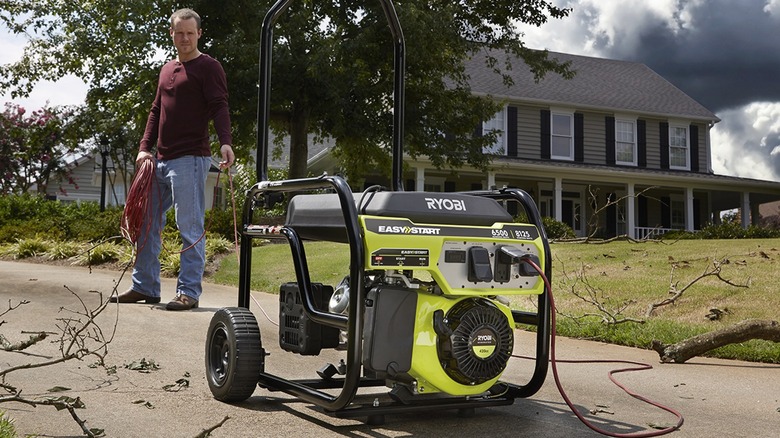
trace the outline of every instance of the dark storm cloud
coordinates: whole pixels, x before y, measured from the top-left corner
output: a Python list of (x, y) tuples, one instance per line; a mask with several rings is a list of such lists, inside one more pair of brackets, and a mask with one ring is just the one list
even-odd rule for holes
[[(673, 21), (651, 16), (642, 26), (638, 37), (625, 40), (627, 44), (617, 37), (611, 39), (597, 38), (593, 47), (605, 57), (636, 61), (644, 63), (698, 101), (713, 112), (742, 106), (755, 101), (780, 101), (780, 83), (777, 78), (780, 71), (780, 18), (765, 11), (765, 3), (761, 1), (712, 0), (708, 1), (680, 1)], [(587, 14), (595, 20), (599, 19), (598, 15)]]

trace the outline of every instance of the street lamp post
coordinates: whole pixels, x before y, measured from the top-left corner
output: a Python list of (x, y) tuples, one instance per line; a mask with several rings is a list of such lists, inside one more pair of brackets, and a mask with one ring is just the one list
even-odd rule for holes
[(100, 206), (100, 210), (102, 213), (105, 209), (106, 199), (106, 184), (107, 164), (107, 160), (109, 153), (109, 142), (107, 136), (100, 136), (100, 153), (102, 157), (101, 176), (101, 185)]

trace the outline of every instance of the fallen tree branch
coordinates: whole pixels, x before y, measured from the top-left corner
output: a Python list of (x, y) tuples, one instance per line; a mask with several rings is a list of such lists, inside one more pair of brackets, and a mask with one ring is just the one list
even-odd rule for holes
[(733, 326), (699, 335), (670, 345), (664, 344), (657, 340), (652, 340), (652, 347), (659, 355), (662, 362), (667, 363), (671, 362), (682, 363), (692, 358), (703, 354), (711, 350), (730, 344), (743, 342), (754, 339), (766, 340), (780, 343), (780, 323), (773, 320), (745, 320)]
[(671, 296), (659, 302), (650, 304), (646, 312), (645, 316), (649, 318), (654, 314), (655, 310), (661, 307), (675, 303), (690, 288), (699, 281), (708, 277), (714, 276), (722, 282), (734, 287), (745, 288), (749, 288), (749, 282), (744, 284), (737, 284), (728, 279), (722, 277), (721, 273), (723, 261), (714, 260), (711, 267), (708, 264), (703, 273), (696, 278), (692, 280), (682, 288), (678, 288), (678, 282), (674, 282), (674, 273), (681, 265), (688, 266), (688, 262), (673, 262), (670, 274), (670, 284), (668, 292)]
[(21, 351), (40, 341), (44, 340), (47, 336), (47, 332), (41, 332), (31, 335), (26, 341), (20, 341), (14, 344), (9, 341), (0, 333), (0, 348), (6, 351)]

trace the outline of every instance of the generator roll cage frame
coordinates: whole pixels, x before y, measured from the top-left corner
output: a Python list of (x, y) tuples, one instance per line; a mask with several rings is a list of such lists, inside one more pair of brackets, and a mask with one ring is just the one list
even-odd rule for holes
[[(350, 295), (347, 315), (326, 312), (316, 308), (303, 242), (293, 228), (284, 226), (279, 231), (289, 242), (303, 308), (308, 318), (317, 323), (337, 328), (347, 332), (347, 349), (346, 372), (343, 378), (289, 380), (261, 371), (257, 385), (268, 390), (284, 392), (316, 405), (338, 417), (357, 417), (363, 415), (381, 415), (418, 409), (422, 406), (429, 408), (472, 409), (478, 407), (512, 404), (515, 398), (530, 397), (541, 388), (547, 374), (550, 342), (550, 308), (547, 288), (538, 297), (537, 313), (512, 310), (513, 322), (536, 327), (536, 354), (534, 372), (525, 386), (499, 381), (496, 386), (503, 385), (502, 393), (488, 397), (459, 397), (390, 403), (380, 406), (351, 404), (360, 387), (385, 385), (385, 380), (362, 378), (362, 341), (366, 292), (364, 288), (365, 252), (357, 208), (350, 187), (342, 177), (324, 175), (317, 177), (272, 181), (268, 180), (269, 128), (273, 26), (294, 0), (278, 0), (268, 11), (262, 24), (259, 69), (257, 156), (257, 183), (247, 191), (242, 216), (243, 221), (240, 250), (238, 306), (249, 309), (252, 250), (251, 239), (259, 237), (268, 238), (268, 234), (253, 232), (250, 226), (255, 207), (269, 205), (272, 194), (331, 188), (337, 195), (344, 217), (346, 236), (350, 251)], [(391, 0), (379, 0), (387, 19), (394, 43), (394, 108), (392, 151), (392, 191), (402, 191), (405, 84), (405, 41), (397, 13)], [(470, 195), (490, 198), (498, 201), (515, 200), (524, 208), (531, 224), (537, 227), (543, 246), (546, 276), (551, 279), (551, 253), (539, 212), (531, 196), (521, 189), (494, 190), (463, 192)], [(321, 390), (338, 388), (342, 391), (336, 396)]]

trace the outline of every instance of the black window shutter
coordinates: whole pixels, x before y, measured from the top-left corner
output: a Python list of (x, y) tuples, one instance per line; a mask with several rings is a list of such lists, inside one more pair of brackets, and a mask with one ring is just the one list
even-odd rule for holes
[(615, 123), (615, 118), (610, 116), (605, 117), (606, 159), (606, 164), (611, 165), (615, 165), (616, 163)]
[(507, 131), (506, 135), (507, 139), (507, 155), (514, 157), (518, 156), (517, 148), (518, 137), (517, 139), (518, 129), (517, 125), (518, 121), (517, 107), (509, 106), (507, 109)]
[(638, 158), (637, 162), (639, 167), (647, 167), (647, 151), (646, 128), (646, 120), (637, 120), (637, 150)]
[(690, 125), (689, 129), (690, 135), (690, 167), (692, 172), (699, 172), (699, 147), (698, 130), (698, 126), (694, 125)]
[(405, 190), (408, 191), (415, 191), (416, 189), (416, 181), (413, 179), (407, 179), (405, 182)]
[(574, 160), (577, 162), (584, 162), (584, 117), (582, 113), (574, 113)]
[(665, 122), (661, 122), (659, 130), (660, 140), (660, 147), (661, 169), (669, 169), (669, 124)]
[(701, 217), (701, 203), (699, 199), (693, 198), (693, 214), (694, 230), (702, 230)]
[(476, 138), (481, 138), (483, 135), (483, 123), (481, 122), (475, 127), (474, 136)]
[(456, 185), (454, 181), (445, 181), (444, 184), (444, 191), (447, 192), (455, 192), (456, 190)]
[(637, 221), (639, 227), (648, 227), (648, 200), (646, 196), (639, 195), (637, 199), (638, 199), (637, 214), (638, 214)]
[(540, 110), (541, 143), (540, 141), (541, 149), (541, 158), (550, 160), (551, 154), (551, 114), (549, 110)]
[(661, 220), (663, 228), (671, 228), (671, 201), (670, 197), (661, 197)]

